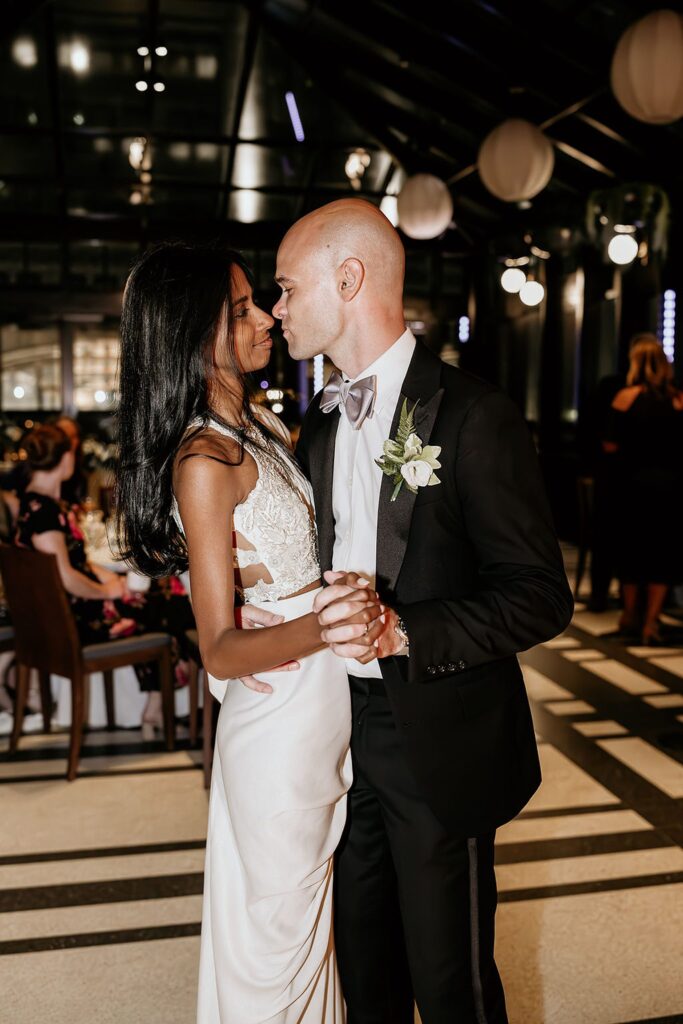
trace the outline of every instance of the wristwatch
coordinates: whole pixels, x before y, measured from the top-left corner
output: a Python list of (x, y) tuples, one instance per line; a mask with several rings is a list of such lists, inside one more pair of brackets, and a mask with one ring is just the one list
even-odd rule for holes
[(396, 634), (401, 641), (402, 645), (405, 649), (404, 653), (409, 656), (409, 651), (410, 641), (405, 624), (400, 616), (397, 616), (397, 621), (394, 628)]

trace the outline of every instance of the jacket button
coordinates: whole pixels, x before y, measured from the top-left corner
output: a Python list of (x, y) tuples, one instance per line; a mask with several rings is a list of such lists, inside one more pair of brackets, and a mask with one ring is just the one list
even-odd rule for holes
[(461, 659), (458, 663), (458, 669), (463, 670), (467, 667), (467, 662)]

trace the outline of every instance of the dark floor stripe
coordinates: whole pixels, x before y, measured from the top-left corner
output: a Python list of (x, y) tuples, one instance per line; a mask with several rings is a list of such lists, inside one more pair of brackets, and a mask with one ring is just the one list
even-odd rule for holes
[[(651, 663), (647, 658), (641, 658), (628, 652), (627, 646), (634, 647), (644, 646), (636, 639), (626, 642), (608, 634), (601, 636), (594, 636), (573, 623), (567, 629), (567, 634), (576, 638), (588, 649), (601, 651), (608, 657), (619, 661), (626, 666), (634, 669), (646, 676), (666, 686), (674, 692), (683, 693), (683, 678), (660, 667)], [(681, 646), (671, 638), (665, 646), (674, 648)], [(561, 649), (555, 648), (543, 648), (558, 654)], [(651, 657), (657, 656), (657, 647), (652, 647)], [(683, 646), (679, 652), (683, 655)], [(562, 659), (568, 663), (569, 659)]]
[(514, 902), (561, 897), (593, 893), (599, 893), (656, 886), (677, 884), (683, 882), (683, 871), (657, 874), (571, 883), (561, 885), (503, 891), (499, 891), (498, 898), (500, 903)]
[(506, 864), (549, 860), (572, 857), (579, 857), (669, 847), (675, 845), (668, 837), (654, 830), (644, 830), (632, 832), (557, 838), (534, 841), (510, 843), (502, 843), (496, 847), (496, 864)]
[(683, 1024), (683, 1012), (672, 1015), (654, 1018), (640, 1019), (636, 1021), (630, 1021), (622, 1022), (622, 1024)]
[[(677, 844), (683, 846), (683, 826), (681, 822), (680, 801), (673, 799), (634, 771), (599, 747), (591, 738), (582, 735), (560, 716), (553, 715), (541, 702), (531, 701), (536, 730), (542, 734), (561, 752), (579, 767), (622, 801), (625, 806), (633, 809), (654, 826), (659, 828)], [(547, 664), (543, 668), (537, 649), (524, 656), (526, 662), (547, 673), (552, 670)], [(567, 673), (562, 684), (571, 687), (571, 681)], [(615, 709), (609, 717), (619, 717)], [(642, 736), (642, 731), (635, 729), (635, 733)]]
[(562, 807), (524, 811), (519, 814), (515, 820), (550, 818), (597, 813), (602, 813), (626, 809), (625, 806), (620, 800), (610, 803), (581, 806)]
[(202, 894), (203, 888), (203, 872), (174, 875), (152, 876), (128, 879), (119, 879), (82, 883), (73, 883), (0, 890), (0, 913), (42, 909), (51, 909), (69, 906), (81, 906), (179, 897)]
[(107, 857), (120, 857), (129, 855), (156, 854), (201, 849), (205, 847), (206, 841), (202, 839), (185, 841), (161, 843), (144, 844), (135, 846), (126, 846), (56, 851), (0, 856), (0, 867), (11, 865), (89, 859)]
[[(653, 707), (637, 695), (630, 694), (616, 685), (591, 672), (588, 668), (562, 658), (556, 651), (538, 647), (524, 655), (523, 661), (531, 665), (571, 692), (573, 697), (587, 701), (597, 710), (591, 715), (616, 721), (630, 733), (643, 739), (664, 753), (683, 764), (683, 725), (677, 722), (671, 711), (680, 713), (680, 709), (662, 709)], [(628, 666), (618, 651), (609, 650), (610, 657), (626, 666), (641, 669), (640, 665)], [(577, 714), (572, 716), (556, 716), (578, 721), (590, 720), (591, 716)]]
[(98, 946), (199, 936), (201, 928), (200, 922), (143, 928), (123, 929), (118, 931), (37, 938), (31, 938), (19, 940), (9, 940), (0, 942), (0, 955), (20, 954)]
[[(130, 755), (147, 755), (155, 753), (166, 753), (165, 742), (161, 741), (121, 743), (101, 743), (89, 745), (84, 742), (80, 754), (81, 761), (96, 757), (112, 757)], [(7, 763), (11, 764), (39, 760), (63, 760), (68, 757), (69, 734), (64, 734), (65, 745), (54, 746), (21, 748), (21, 738), (19, 748), (13, 755), (6, 750), (0, 753), (0, 763)], [(196, 748), (191, 747), (188, 739), (175, 739), (175, 751), (189, 751)]]
[[(161, 766), (146, 768), (122, 769), (95, 771), (80, 771), (77, 778), (81, 780), (99, 778), (109, 778), (123, 776), (170, 773), (202, 770), (202, 764), (189, 764), (173, 766)], [(66, 781), (66, 771), (59, 773), (7, 776), (0, 776), (0, 784), (13, 784), (54, 781)]]

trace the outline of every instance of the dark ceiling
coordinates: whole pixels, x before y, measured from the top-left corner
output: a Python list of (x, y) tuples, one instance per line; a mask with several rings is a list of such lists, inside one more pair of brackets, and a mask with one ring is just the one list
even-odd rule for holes
[[(401, 172), (431, 171), (450, 183), (455, 205), (455, 224), (441, 241), (442, 247), (457, 251), (526, 223), (580, 223), (590, 191), (627, 181), (652, 181), (667, 188), (675, 209), (681, 192), (681, 124), (655, 128), (634, 120), (619, 107), (608, 86), (610, 59), (619, 36), (631, 22), (659, 5), (629, 0), (515, 0), (391, 3), (379, 0), (266, 0), (262, 3), (219, 0), (23, 0), (9, 5), (0, 28), (0, 240), (58, 242), (63, 239), (145, 240), (180, 233), (237, 235), (237, 244), (271, 244), (288, 224), (307, 210), (339, 196), (354, 194), (344, 169), (348, 155), (361, 146), (371, 157), (358, 193), (378, 201), (400, 181)], [(521, 116), (544, 128), (557, 153), (551, 184), (523, 211), (494, 199), (482, 185), (475, 167), (478, 147), (487, 133), (507, 116)], [(132, 139), (148, 139), (142, 182), (128, 159)], [(296, 141), (285, 94), (295, 95), (305, 139)], [(167, 48), (167, 54), (146, 61), (137, 52), (139, 45)], [(136, 82), (147, 79), (147, 91), (137, 91)], [(81, 48), (74, 67), (73, 46)]]

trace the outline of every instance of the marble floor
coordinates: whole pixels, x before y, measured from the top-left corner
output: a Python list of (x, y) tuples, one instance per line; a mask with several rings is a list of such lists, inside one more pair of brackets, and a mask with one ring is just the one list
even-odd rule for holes
[[(666, 1024), (683, 1019), (683, 629), (676, 615), (670, 618), (671, 646), (661, 649), (626, 646), (615, 638), (616, 611), (590, 615), (580, 604), (566, 634), (525, 654), (522, 660), (540, 745), (544, 783), (522, 815), (499, 831), (497, 853), (500, 898), (496, 953), (506, 988), (511, 1024)], [(87, 734), (78, 781), (64, 782), (66, 734), (24, 736), (18, 754), (9, 760), (5, 738), (0, 749), (0, 1023), (22, 1024), (193, 1024), (207, 804), (198, 754), (182, 739), (175, 754), (141, 742), (137, 730)]]

